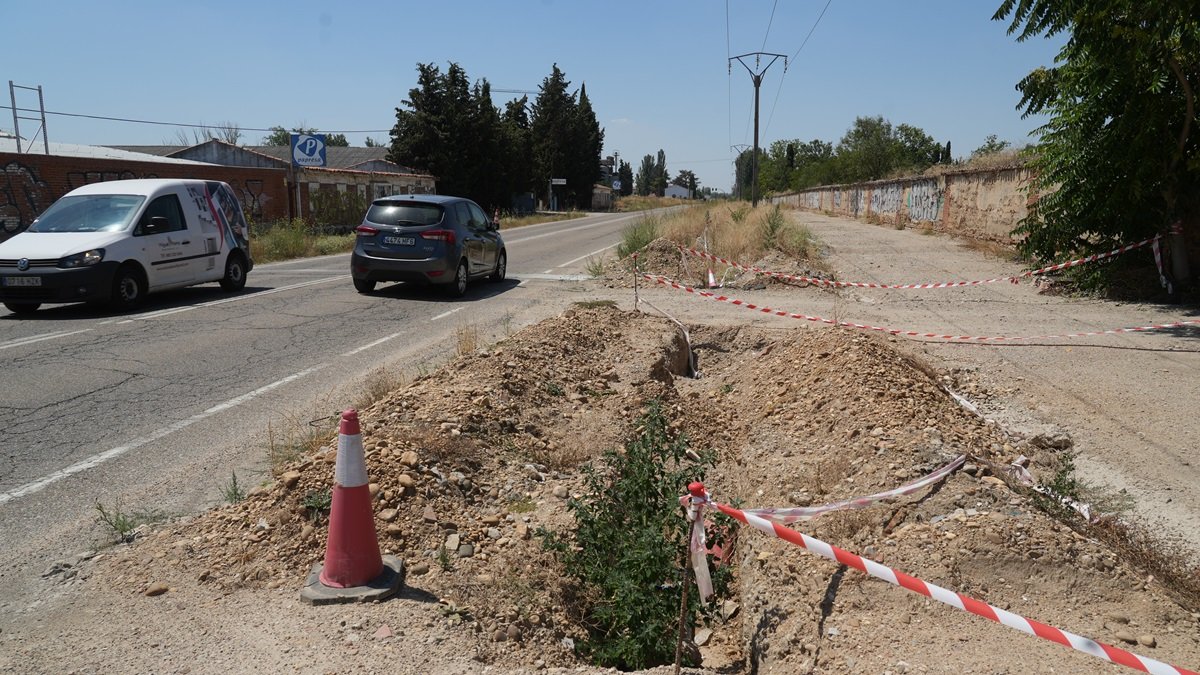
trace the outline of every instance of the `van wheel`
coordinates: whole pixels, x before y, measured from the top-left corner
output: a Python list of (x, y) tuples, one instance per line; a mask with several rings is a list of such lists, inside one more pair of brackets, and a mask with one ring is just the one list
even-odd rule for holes
[(360, 293), (370, 293), (374, 291), (376, 287), (376, 282), (364, 279), (353, 279), (353, 283), (356, 290)]
[(229, 292), (233, 292), (241, 290), (245, 287), (246, 281), (246, 267), (244, 257), (239, 253), (231, 253), (227, 259), (224, 277), (219, 281), (222, 289)]
[(130, 265), (120, 267), (114, 277), (110, 301), (110, 306), (119, 310), (125, 310), (133, 308), (140, 304), (146, 293), (146, 283), (142, 274), (137, 268)]
[(452, 283), (447, 288), (448, 295), (452, 297), (462, 297), (466, 292), (469, 274), (466, 260), (461, 260), (457, 268), (455, 277)]
[(41, 303), (32, 303), (10, 302), (6, 302), (3, 303), (5, 307), (15, 314), (20, 315), (26, 315), (34, 313), (39, 308)]
[(504, 280), (506, 275), (506, 270), (507, 260), (506, 251), (502, 250), (498, 253), (497, 263), (495, 269), (490, 276), (490, 280), (494, 282), (500, 282)]

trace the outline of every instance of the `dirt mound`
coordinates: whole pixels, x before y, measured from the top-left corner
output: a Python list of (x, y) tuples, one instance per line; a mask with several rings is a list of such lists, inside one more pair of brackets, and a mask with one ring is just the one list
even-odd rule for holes
[[(655, 398), (697, 451), (714, 450), (720, 461), (706, 482), (716, 499), (752, 507), (820, 504), (895, 487), (967, 453), (968, 465), (935, 487), (861, 511), (836, 513), (796, 526), (804, 532), (921, 578), (1108, 643), (1132, 639), (1186, 663), (1200, 662), (1197, 617), (1170, 600), (1161, 587), (1101, 545), (1054, 521), (1006, 484), (1000, 467), (1025, 453), (1035, 474), (1054, 464), (1049, 450), (1015, 440), (958, 405), (940, 387), (937, 373), (893, 349), (884, 338), (805, 326), (787, 330), (690, 327), (701, 379), (686, 379), (687, 351), (678, 330), (662, 319), (602, 307), (573, 310), (450, 363), (360, 412), (381, 548), (407, 563), (410, 584), (437, 596), (464, 652), (481, 662), (505, 666), (577, 666), (569, 644), (584, 633), (563, 609), (560, 570), (533, 533), (539, 526), (560, 531), (572, 525), (564, 502), (579, 486), (577, 467), (626, 438), (642, 404)], [(706, 666), (737, 672), (894, 672), (968, 664), (1018, 672), (1054, 663), (1056, 672), (1095, 672), (1096, 660), (937, 605), (748, 529), (739, 533), (730, 551), (737, 582), (702, 650)], [(146, 576), (141, 565), (180, 567), (213, 593), (236, 593), (240, 587), (299, 588), (312, 563), (320, 562), (327, 533), (324, 509), (333, 474), (332, 444), (289, 467), (274, 485), (258, 490), (245, 501), (170, 527), (103, 560), (97, 576), (118, 579), (118, 588)], [(679, 262), (678, 251), (656, 241), (643, 260), (665, 274)]]
[[(789, 286), (808, 287), (810, 282), (756, 273), (682, 252), (676, 243), (666, 238), (657, 238), (638, 253), (637, 266), (641, 273), (666, 277), (674, 281), (699, 288), (707, 288), (710, 280), (708, 274), (711, 269), (717, 287), (737, 289), (761, 289), (770, 286)], [(814, 266), (811, 261), (800, 259), (772, 250), (756, 261), (733, 261), (745, 267), (752, 267), (782, 275), (831, 280), (833, 275)], [(608, 287), (633, 287), (632, 259), (607, 260), (602, 268)], [(642, 285), (650, 282), (639, 280)]]

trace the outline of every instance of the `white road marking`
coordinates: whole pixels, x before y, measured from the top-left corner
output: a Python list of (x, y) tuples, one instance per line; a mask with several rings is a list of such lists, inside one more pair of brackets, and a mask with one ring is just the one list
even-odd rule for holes
[(347, 279), (350, 275), (341, 275), (333, 277), (329, 277), (288, 285), (253, 293), (183, 307), (179, 307), (147, 313), (122, 320), (118, 319), (102, 322), (102, 324), (115, 323), (125, 324), (140, 320), (154, 319), (203, 308), (255, 298), (262, 296), (296, 289), (314, 285)]
[(505, 239), (508, 244), (521, 243), (550, 236), (563, 236), (565, 233), (588, 229), (604, 225), (609, 225), (622, 222), (636, 218), (642, 217), (641, 213), (611, 220), (558, 230), (521, 238), (514, 237)]
[(0, 493), (0, 505), (19, 498), (38, 492), (54, 483), (107, 462), (142, 446), (167, 436), (289, 383), (324, 368), (330, 364), (320, 364), (216, 405), (200, 413), (157, 430), (141, 438), (97, 454), (5, 493)]
[(395, 333), (393, 334), (366, 344), (342, 354), (343, 357), (351, 356), (400, 336), (408, 331)]
[(605, 247), (584, 255), (572, 260), (557, 266), (559, 268), (568, 266), (601, 253), (619, 245), (619, 243), (615, 243)]
[(91, 331), (92, 329), (84, 329), (73, 331), (61, 331), (42, 335), (15, 339), (4, 343), (0, 343), (0, 350), (27, 345), (39, 342), (68, 336)]
[(553, 268), (552, 268), (544, 271), (542, 274), (546, 274), (547, 275), (552, 273), (553, 272)]
[(463, 309), (463, 306), (455, 309), (445, 312), (434, 317), (430, 319), (430, 322), (436, 321), (449, 316)]

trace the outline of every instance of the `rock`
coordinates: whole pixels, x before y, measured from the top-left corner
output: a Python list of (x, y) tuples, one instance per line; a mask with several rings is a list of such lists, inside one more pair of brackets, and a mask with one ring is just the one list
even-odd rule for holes
[(411, 488), (415, 486), (415, 479), (410, 475), (406, 473), (403, 473), (398, 476), (397, 481), (400, 486), (404, 488)]
[(1107, 619), (1115, 623), (1120, 624), (1128, 624), (1130, 620), (1127, 615), (1119, 612), (1110, 612), (1105, 615)]
[(565, 499), (570, 495), (566, 487), (561, 485), (559, 485), (554, 487), (553, 491), (553, 495), (558, 498)]
[(516, 523), (515, 530), (517, 535), (519, 539), (526, 540), (529, 538), (530, 534), (528, 525), (525, 522), (519, 521)]
[(500, 515), (496, 514), (491, 514), (483, 517), (482, 522), (486, 525), (494, 526), (499, 524), (501, 521)]
[(505, 631), (507, 639), (511, 641), (521, 640), (522, 635), (521, 629), (516, 625), (510, 624)]
[(269, 490), (267, 486), (263, 485), (257, 485), (249, 490), (246, 494), (246, 498), (253, 498), (269, 494)]
[(1138, 643), (1144, 646), (1154, 648), (1157, 644), (1156, 639), (1153, 635), (1149, 634), (1142, 634), (1137, 637)]
[(695, 644), (699, 646), (703, 646), (707, 644), (711, 637), (713, 632), (710, 628), (701, 628), (695, 632), (694, 639)]
[(377, 483), (369, 483), (368, 488), (370, 497), (373, 500), (377, 498), (379, 494), (380, 490), (380, 485)]
[(507, 638), (507, 633), (503, 630), (498, 629), (492, 633), (492, 641), (497, 642), (504, 642)]
[(401, 537), (403, 533), (404, 529), (401, 525), (394, 523), (388, 525), (385, 531), (389, 536), (396, 537)]
[(377, 629), (373, 634), (373, 638), (377, 640), (385, 639), (393, 636), (394, 634), (392, 630), (388, 625), (384, 624)]
[(1116, 639), (1131, 644), (1135, 644), (1138, 642), (1138, 638), (1132, 633), (1126, 630), (1118, 630), (1115, 634)]
[(981, 482), (999, 487), (1006, 487), (1006, 483), (1001, 479), (997, 477), (993, 476), (984, 476), (981, 480)]
[(160, 582), (156, 582), (149, 585), (144, 592), (144, 596), (153, 597), (158, 596), (168, 592), (169, 588), (166, 584)]
[(457, 547), (456, 555), (460, 558), (469, 558), (475, 556), (475, 548), (473, 544), (469, 543), (463, 543)]
[(395, 509), (385, 509), (379, 513), (378, 517), (385, 522), (390, 522), (396, 519), (398, 515), (398, 511)]
[(728, 620), (732, 619), (738, 612), (740, 608), (739, 604), (731, 600), (725, 600), (722, 606), (722, 615), (723, 619)]
[(400, 462), (403, 465), (409, 467), (416, 467), (419, 463), (419, 458), (416, 452), (411, 450), (405, 452), (401, 455)]
[(280, 481), (285, 488), (289, 490), (295, 487), (301, 478), (301, 475), (299, 471), (288, 471), (280, 476)]
[(312, 537), (316, 529), (310, 524), (306, 524), (302, 528), (299, 535), (302, 540), (306, 540)]
[(493, 527), (487, 528), (487, 536), (491, 539), (495, 540), (499, 540), (502, 535), (500, 529)]
[(419, 562), (412, 566), (409, 572), (414, 575), (418, 576), (426, 574), (429, 572), (430, 568), (429, 564), (426, 562)]
[(432, 523), (436, 523), (438, 519), (433, 509), (432, 505), (427, 504), (424, 509), (422, 517), (425, 522)]
[(449, 535), (445, 540), (444, 547), (447, 551), (456, 551), (460, 545), (460, 535), (456, 532)]

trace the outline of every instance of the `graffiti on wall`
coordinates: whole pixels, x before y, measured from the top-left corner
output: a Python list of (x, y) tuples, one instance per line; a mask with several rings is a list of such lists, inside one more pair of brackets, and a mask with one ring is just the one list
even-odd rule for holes
[(866, 211), (866, 191), (859, 188), (853, 188), (850, 193), (850, 207), (854, 216), (857, 217)]
[(909, 191), (907, 208), (910, 220), (917, 222), (924, 221), (929, 222), (938, 220), (941, 212), (943, 199), (942, 192), (938, 187), (938, 180), (931, 179), (913, 183)]
[(819, 209), (820, 207), (821, 196), (819, 192), (809, 192), (804, 194), (804, 205), (812, 209)]
[(903, 188), (901, 184), (892, 183), (875, 187), (870, 191), (871, 213), (876, 214), (895, 214), (899, 212), (902, 201)]
[(142, 178), (158, 178), (156, 174), (148, 174), (138, 175), (128, 170), (114, 170), (110, 171), (76, 171), (66, 173), (69, 191), (83, 186), (101, 182)]
[(23, 230), (37, 217), (46, 206), (43, 202), (47, 197), (48, 189), (46, 183), (41, 180), (34, 169), (14, 161), (4, 165), (0, 178), (0, 239)]
[(246, 180), (244, 181), (231, 181), (230, 184), (242, 205), (243, 211), (247, 218), (257, 221), (262, 220), (264, 206), (269, 199), (264, 193), (264, 180)]

